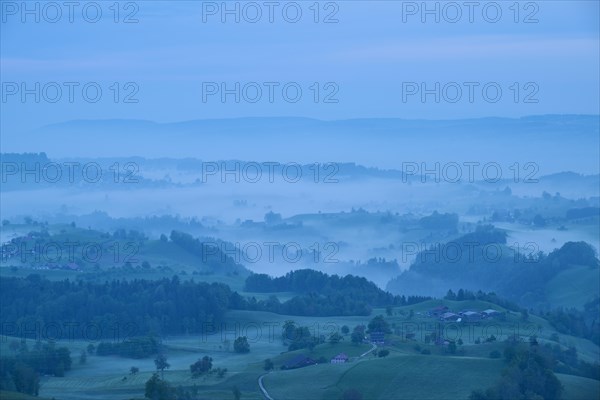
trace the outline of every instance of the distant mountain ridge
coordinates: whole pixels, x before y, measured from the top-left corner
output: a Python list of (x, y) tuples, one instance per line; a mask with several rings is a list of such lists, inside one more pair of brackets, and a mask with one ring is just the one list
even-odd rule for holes
[[(599, 173), (598, 148), (600, 144), (600, 125), (598, 115), (545, 115), (519, 118), (490, 118), (451, 120), (413, 120), (388, 118), (372, 119), (357, 119), (326, 121), (301, 117), (209, 119), (167, 123), (159, 123), (141, 120), (76, 120), (45, 126), (17, 139), (4, 140), (3, 152), (45, 151), (50, 157), (129, 157), (134, 156), (215, 159), (245, 159), (308, 163), (319, 161), (354, 162), (367, 166), (386, 168), (400, 168), (403, 162), (495, 162), (508, 165), (515, 163), (535, 162), (540, 164), (540, 174), (546, 174), (569, 170), (584, 173)], [(478, 148), (479, 154), (473, 154), (472, 148)]]

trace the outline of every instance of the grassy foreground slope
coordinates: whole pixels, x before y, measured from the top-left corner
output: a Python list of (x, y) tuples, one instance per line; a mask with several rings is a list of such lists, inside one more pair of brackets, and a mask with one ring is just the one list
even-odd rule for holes
[[(357, 389), (362, 393), (365, 400), (404, 400), (425, 399), (430, 400), (467, 399), (472, 390), (489, 388), (498, 380), (505, 365), (501, 359), (414, 355), (399, 355), (383, 359), (368, 359), (359, 362), (340, 365), (324, 364), (293, 370), (272, 372), (265, 377), (264, 384), (269, 393), (274, 399), (299, 400), (309, 399), (322, 400), (339, 399), (344, 391), (350, 389)], [(596, 398), (600, 392), (600, 381), (563, 374), (557, 374), (564, 387), (563, 400), (587, 400)]]
[(563, 398), (567, 400), (582, 400), (597, 399), (600, 393), (600, 381), (587, 378), (570, 375), (560, 374), (556, 374), (563, 385), (564, 389)]
[(600, 281), (598, 278), (598, 269), (594, 269), (586, 266), (573, 266), (568, 269), (562, 271), (549, 282), (546, 287), (546, 295), (550, 304), (554, 307), (577, 308), (583, 308), (583, 305), (596, 297), (600, 292)]
[[(328, 359), (341, 351), (355, 358), (372, 348), (369, 344), (354, 345), (347, 334), (337, 346), (326, 343), (319, 345), (312, 351), (306, 349), (287, 352), (287, 347), (281, 341), (281, 328), (286, 320), (293, 320), (299, 325), (308, 326), (325, 336), (347, 324), (351, 329), (358, 324), (366, 324), (373, 316), (386, 313), (385, 309), (374, 309), (370, 316), (316, 317), (282, 315), (266, 312), (234, 310), (227, 312), (225, 324), (226, 332), (209, 335), (170, 336), (163, 339), (171, 368), (165, 372), (165, 378), (174, 386), (198, 386), (200, 399), (231, 399), (231, 389), (235, 384), (242, 391), (243, 399), (262, 399), (257, 380), (263, 372), (263, 359), (272, 358), (276, 369), (264, 378), (264, 385), (274, 399), (338, 399), (343, 391), (350, 388), (356, 388), (363, 392), (364, 399), (466, 399), (473, 389), (489, 387), (498, 380), (505, 365), (503, 361), (488, 358), (492, 350), (502, 351), (504, 340), (515, 331), (514, 325), (521, 325), (520, 333), (526, 341), (533, 327), (541, 342), (549, 341), (555, 331), (546, 320), (532, 315), (525, 324), (517, 313), (508, 313), (504, 321), (493, 321), (492, 326), (501, 329), (499, 335), (495, 329), (485, 333), (485, 322), (472, 329), (463, 328), (464, 345), (459, 348), (462, 355), (448, 355), (442, 347), (424, 343), (423, 337), (437, 320), (424, 315), (425, 311), (444, 304), (453, 310), (494, 308), (503, 311), (507, 311), (495, 304), (479, 301), (432, 300), (409, 306), (395, 307), (386, 320), (402, 332), (406, 324), (418, 324), (416, 340), (404, 340), (401, 334), (390, 334), (389, 357), (381, 359), (368, 355), (357, 361), (341, 365), (322, 364), (299, 369), (283, 371), (279, 367), (297, 354), (305, 354), (314, 359), (322, 356)], [(48, 377), (43, 379), (40, 395), (63, 400), (143, 398), (144, 385), (155, 369), (152, 357), (140, 360), (112, 357), (90, 356), (84, 366), (76, 362), (64, 378)], [(564, 399), (588, 399), (590, 393), (598, 394), (598, 381), (565, 375), (558, 375), (565, 387)], [(214, 358), (214, 366), (228, 369), (227, 375), (220, 380), (215, 377), (192, 379), (188, 366), (204, 355), (208, 355)], [(598, 346), (587, 340), (559, 334), (561, 346), (573, 345), (577, 348), (580, 359), (593, 361), (598, 359)], [(247, 354), (238, 354), (225, 348), (224, 337), (231, 341), (238, 335), (248, 335), (252, 350)], [(83, 341), (67, 341), (60, 344), (68, 345), (75, 357), (88, 344)], [(498, 336), (498, 342), (474, 344), (473, 338), (485, 337), (492, 332)], [(423, 355), (414, 350), (417, 344), (432, 351), (430, 355)], [(129, 376), (129, 368), (135, 365), (141, 370), (137, 376)], [(7, 346), (10, 340), (5, 338), (0, 345)], [(412, 309), (414, 317), (408, 317)]]
[(472, 390), (491, 386), (499, 376), (503, 365), (502, 361), (489, 359), (416, 355), (412, 356), (399, 355), (383, 359), (371, 359), (343, 365), (318, 365), (292, 371), (277, 371), (270, 374), (265, 378), (265, 384), (270, 394), (277, 399), (338, 399), (345, 390), (353, 388), (361, 391), (365, 399), (436, 399), (445, 400), (449, 398), (466, 399)]
[(25, 394), (17, 392), (7, 391), (2, 390), (1, 392), (0, 390), (0, 399), (5, 400), (46, 400), (46, 398), (38, 397)]

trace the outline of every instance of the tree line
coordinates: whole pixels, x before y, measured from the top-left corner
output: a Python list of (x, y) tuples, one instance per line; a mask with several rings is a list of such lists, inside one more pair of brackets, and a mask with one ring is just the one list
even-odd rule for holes
[(71, 369), (72, 361), (69, 348), (63, 347), (57, 347), (53, 341), (45, 342), (37, 341), (32, 349), (29, 349), (26, 340), (22, 339), (20, 342), (15, 340), (9, 344), (10, 352), (7, 354), (3, 353), (0, 359), (0, 390), (13, 391), (34, 395), (37, 395), (39, 391), (39, 375), (50, 375), (61, 377), (65, 375), (65, 372)]
[[(24, 278), (0, 277), (0, 322), (4, 326), (27, 327), (36, 326), (42, 329), (47, 326), (60, 327), (52, 331), (53, 338), (82, 338), (90, 340), (110, 339), (117, 341), (144, 335), (184, 334), (201, 332), (209, 325), (218, 326), (224, 319), (225, 313), (230, 309), (266, 311), (289, 315), (310, 316), (369, 315), (372, 307), (411, 304), (429, 299), (421, 296), (408, 297), (391, 295), (365, 279), (353, 276), (340, 277), (310, 270), (300, 270), (288, 274), (282, 278), (275, 278), (275, 283), (270, 283), (268, 277), (261, 276), (248, 278), (247, 287), (258, 288), (255, 282), (267, 282), (273, 288), (295, 291), (301, 293), (283, 303), (274, 296), (264, 300), (244, 297), (233, 291), (226, 284), (188, 281), (181, 281), (177, 276), (155, 280), (114, 280), (101, 283), (65, 280), (51, 281), (36, 274)], [(40, 330), (23, 331), (4, 334), (35, 338), (40, 336)], [(125, 348), (109, 350), (117, 353), (130, 351)], [(146, 352), (138, 346), (135, 351)]]
[(290, 272), (283, 276), (274, 278), (264, 274), (253, 274), (246, 278), (245, 291), (266, 293), (279, 292), (292, 292), (300, 294), (284, 303), (279, 303), (274, 296), (265, 301), (254, 304), (251, 299), (248, 304), (250, 308), (290, 315), (313, 316), (354, 315), (370, 315), (373, 307), (409, 305), (432, 299), (426, 296), (406, 296), (394, 295), (381, 289), (372, 282), (363, 277), (348, 275), (341, 277), (337, 275), (329, 275), (322, 272), (309, 269), (303, 269)]
[(106, 338), (121, 340), (128, 337), (151, 334), (200, 332), (205, 323), (220, 323), (229, 307), (232, 292), (225, 284), (187, 281), (182, 282), (175, 276), (171, 279), (122, 281), (118, 280), (102, 283), (95, 283), (69, 280), (51, 281), (34, 274), (24, 278), (0, 277), (0, 321), (5, 326), (27, 327), (38, 326), (40, 331), (35, 330), (19, 332), (22, 336), (37, 337), (45, 326), (67, 327), (77, 323), (75, 329), (57, 329), (52, 332), (56, 339), (65, 338), (82, 338), (95, 340)]

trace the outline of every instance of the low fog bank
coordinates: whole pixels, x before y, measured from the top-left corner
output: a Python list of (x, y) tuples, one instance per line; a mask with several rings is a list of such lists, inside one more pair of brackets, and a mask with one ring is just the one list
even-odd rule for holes
[[(342, 275), (350, 273), (367, 277), (382, 287), (413, 263), (418, 250), (450, 242), (482, 225), (491, 224), (506, 231), (509, 242), (526, 251), (536, 250), (548, 253), (570, 241), (584, 241), (599, 249), (600, 175), (587, 175), (571, 172), (542, 175), (536, 167), (520, 165), (517, 176), (511, 165), (501, 167), (504, 178), (451, 181), (446, 175), (413, 170), (383, 170), (354, 164), (318, 163), (285, 166), (251, 161), (204, 161), (196, 159), (94, 158), (53, 159), (44, 154), (17, 155), (4, 153), (3, 162), (20, 168), (21, 157), (27, 168), (43, 165), (64, 165), (93, 166), (104, 174), (97, 181), (91, 173), (76, 175), (75, 180), (52, 182), (41, 171), (39, 183), (32, 179), (35, 175), (3, 168), (3, 189), (0, 195), (2, 219), (11, 224), (3, 227), (0, 238), (5, 241), (37, 228), (30, 223), (69, 224), (111, 233), (119, 229), (136, 230), (155, 240), (174, 230), (225, 241), (235, 247), (236, 261), (252, 271), (280, 276), (294, 269), (309, 268)], [(252, 168), (266, 164), (272, 166), (270, 173), (258, 176)], [(268, 259), (268, 243), (278, 243), (276, 258)], [(263, 252), (261, 258), (253, 259), (256, 246)]]

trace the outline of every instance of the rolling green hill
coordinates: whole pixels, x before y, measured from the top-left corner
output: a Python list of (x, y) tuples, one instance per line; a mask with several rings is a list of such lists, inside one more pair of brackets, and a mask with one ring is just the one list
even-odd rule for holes
[[(11, 226), (13, 244), (7, 244), (7, 248), (18, 249), (19, 253), (7, 259), (3, 259), (0, 265), (0, 273), (4, 276), (17, 276), (24, 277), (33, 273), (40, 274), (51, 280), (74, 279), (82, 279), (101, 282), (107, 279), (159, 279), (179, 275), (192, 277), (197, 281), (225, 283), (235, 290), (242, 290), (245, 278), (251, 273), (246, 268), (220, 253), (218, 247), (223, 242), (206, 238), (193, 243), (197, 247), (185, 246), (172, 240), (164, 240), (150, 239), (140, 232), (120, 230), (110, 233), (81, 228), (67, 224), (55, 224), (46, 226), (30, 225), (18, 230)], [(217, 248), (205, 253), (205, 242), (207, 247), (217, 244)], [(191, 241), (192, 237), (186, 234), (179, 235)], [(23, 249), (36, 253), (22, 252)], [(231, 249), (233, 244), (227, 244)]]
[(584, 304), (598, 296), (600, 292), (600, 287), (599, 272), (597, 268), (591, 268), (587, 266), (571, 266), (570, 268), (560, 272), (551, 280), (546, 284), (546, 296), (549, 302), (555, 307), (576, 308), (582, 308)]
[(522, 250), (518, 251), (507, 243), (506, 232), (489, 225), (479, 227), (475, 232), (469, 233), (449, 244), (440, 244), (418, 254), (409, 269), (387, 283), (387, 291), (398, 294), (419, 294), (441, 297), (449, 290), (467, 289), (475, 292), (479, 290), (496, 293), (502, 297), (517, 303), (522, 307), (547, 310), (567, 305), (581, 307), (599, 293), (598, 277), (600, 273), (600, 262), (593, 247), (585, 242), (566, 242), (561, 248), (548, 253), (524, 254)]

